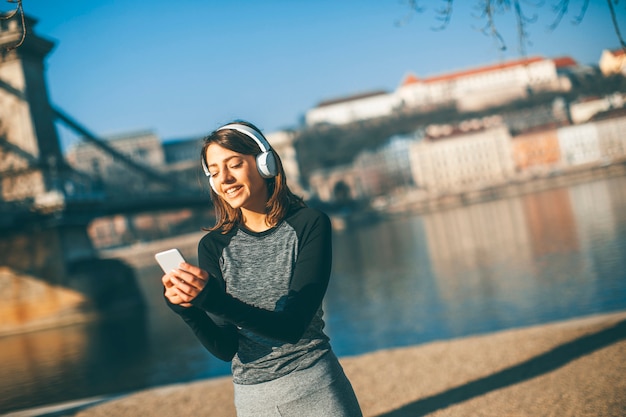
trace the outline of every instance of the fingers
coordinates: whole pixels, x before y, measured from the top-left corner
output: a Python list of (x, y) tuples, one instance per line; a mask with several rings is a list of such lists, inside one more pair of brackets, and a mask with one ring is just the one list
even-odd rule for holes
[(209, 274), (204, 270), (194, 265), (184, 262), (180, 264), (180, 269), (187, 272), (193, 276), (205, 281), (208, 279)]
[(202, 288), (198, 288), (183, 279), (176, 277), (172, 277), (171, 281), (175, 284), (172, 288), (176, 291), (178, 297), (185, 302), (190, 302), (201, 292)]
[(173, 270), (162, 276), (162, 282), (165, 288), (165, 295), (171, 303), (183, 306), (189, 306), (191, 301), (202, 291), (205, 286), (209, 276), (207, 272), (196, 266), (183, 262), (178, 269)]
[(168, 301), (173, 304), (177, 304), (179, 305), (183, 303), (184, 302), (182, 298), (180, 297), (179, 292), (173, 285), (168, 288), (167, 286), (164, 293), (164, 294)]
[(166, 273), (168, 274), (164, 274), (161, 279), (162, 283), (166, 289), (170, 287), (174, 285), (173, 284), (170, 279), (171, 276), (170, 273)]
[(172, 285), (170, 287), (166, 287), (164, 294), (167, 299), (170, 303), (178, 305), (184, 307), (191, 307), (192, 304), (184, 300), (190, 297), (185, 294), (181, 293), (179, 289)]
[(201, 269), (185, 263), (182, 263), (180, 269), (175, 270), (170, 273), (170, 282), (175, 285), (177, 284), (176, 280), (171, 280), (172, 276), (187, 285), (182, 287), (178, 287), (187, 293), (194, 290), (187, 287), (190, 286), (200, 291), (204, 288), (208, 279), (208, 273)]

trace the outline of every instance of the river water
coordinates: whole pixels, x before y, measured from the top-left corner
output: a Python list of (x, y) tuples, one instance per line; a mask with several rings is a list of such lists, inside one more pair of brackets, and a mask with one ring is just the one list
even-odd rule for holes
[[(334, 235), (334, 256), (333, 273), (325, 303), (327, 330), (338, 356), (354, 355), (377, 350), (465, 336), (577, 317), (626, 309), (626, 177), (617, 177), (421, 215), (405, 215), (351, 227)], [(229, 365), (212, 357), (203, 349), (180, 319), (164, 307), (159, 280), (161, 273), (157, 266), (150, 264), (137, 269), (139, 282), (147, 303), (146, 314), (114, 322), (79, 325), (0, 338), (0, 412), (102, 395), (122, 393), (148, 387), (229, 374)]]

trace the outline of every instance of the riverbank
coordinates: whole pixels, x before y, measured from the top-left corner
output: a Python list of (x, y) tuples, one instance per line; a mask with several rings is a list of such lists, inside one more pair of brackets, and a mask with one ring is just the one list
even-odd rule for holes
[(521, 175), (506, 183), (476, 190), (460, 190), (456, 192), (439, 193), (413, 189), (404, 189), (399, 192), (378, 200), (374, 205), (376, 212), (387, 215), (407, 213), (417, 213), (422, 214), (440, 210), (445, 210), (465, 205), (544, 191), (551, 189), (570, 186), (602, 179), (626, 176), (626, 158), (609, 165), (601, 164), (571, 167), (557, 171), (553, 171), (532, 175)]
[[(438, 416), (578, 416), (626, 416), (626, 335), (626, 311), (624, 311), (446, 341), (440, 341), (412, 347), (384, 350), (340, 360), (353, 384), (365, 416), (393, 417)], [(229, 377), (224, 377), (145, 390), (106, 401), (99, 400), (93, 406), (76, 411), (43, 410), (9, 414), (13, 417), (39, 416), (118, 417), (192, 415), (234, 417), (232, 384)]]

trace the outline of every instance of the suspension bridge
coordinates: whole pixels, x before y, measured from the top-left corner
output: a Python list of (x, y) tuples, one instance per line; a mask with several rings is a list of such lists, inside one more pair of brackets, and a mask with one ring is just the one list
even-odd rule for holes
[[(147, 165), (118, 150), (50, 102), (47, 91), (44, 60), (55, 44), (34, 32), (35, 20), (25, 16), (26, 36), (19, 47), (13, 47), (21, 38), (23, 31), (21, 19), (4, 17), (0, 21), (0, 278), (8, 297), (0, 309), (0, 334), (18, 330), (42, 327), (59, 321), (76, 321), (141, 305), (141, 296), (134, 282), (133, 271), (119, 262), (98, 258), (87, 232), (88, 225), (96, 218), (118, 214), (144, 213), (167, 209), (205, 207), (210, 204), (210, 196), (196, 184), (157, 167)], [(73, 167), (64, 157), (56, 127), (59, 123), (109, 156), (131, 174), (128, 180), (139, 179), (140, 186), (129, 184), (104, 187), (102, 179)], [(119, 290), (123, 282), (125, 291)]]

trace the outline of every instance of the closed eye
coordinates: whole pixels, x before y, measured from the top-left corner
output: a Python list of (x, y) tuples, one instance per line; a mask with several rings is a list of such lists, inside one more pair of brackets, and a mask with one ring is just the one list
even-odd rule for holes
[(232, 156), (225, 159), (222, 164), (214, 163), (213, 162), (208, 165), (209, 177), (217, 177), (220, 173), (220, 168), (231, 169), (237, 169), (243, 167), (245, 160), (237, 156)]

